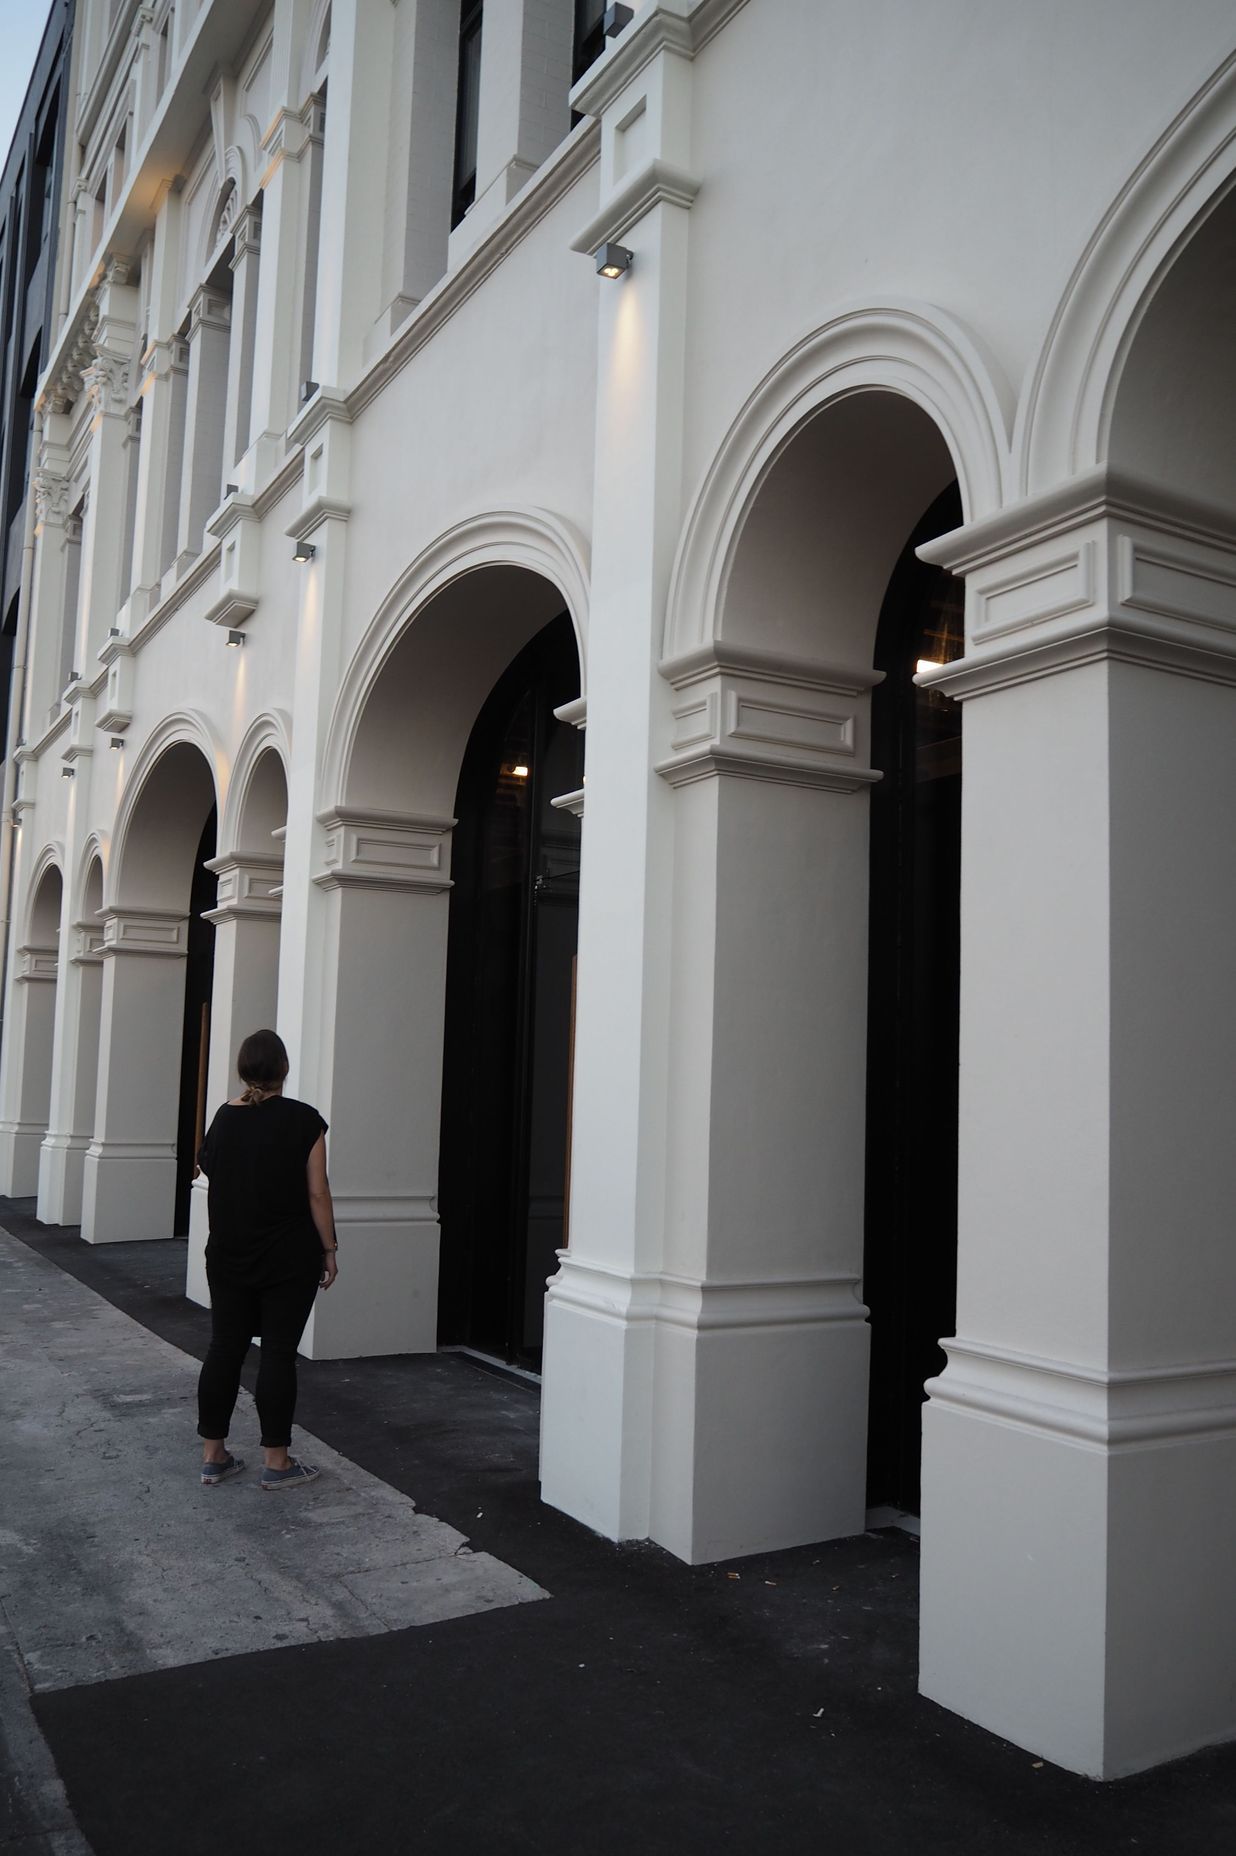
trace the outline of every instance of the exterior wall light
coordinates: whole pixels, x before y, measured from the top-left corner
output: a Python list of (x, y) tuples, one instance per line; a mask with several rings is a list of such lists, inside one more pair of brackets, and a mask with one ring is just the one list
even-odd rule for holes
[(227, 632), (226, 641), (227, 648), (239, 648), (243, 646), (245, 642), (245, 638), (242, 631), (233, 629)]
[(606, 7), (603, 19), (604, 36), (611, 39), (619, 35), (631, 21), (633, 17), (633, 7), (625, 4), (611, 4)]
[(608, 279), (615, 279), (621, 276), (631, 268), (633, 255), (629, 249), (619, 244), (611, 242), (601, 245), (595, 253), (597, 274)]
[(319, 383), (313, 379), (308, 379), (301, 383), (300, 392), (300, 402), (302, 406), (306, 405), (318, 389)]
[(110, 739), (110, 749), (113, 751), (121, 751), (124, 746), (123, 736), (112, 736)]
[(75, 768), (70, 765), (63, 765), (61, 771), (61, 777), (69, 781), (75, 777)]
[(293, 560), (298, 563), (305, 564), (313, 559), (316, 551), (314, 546), (304, 539), (297, 541), (293, 554)]

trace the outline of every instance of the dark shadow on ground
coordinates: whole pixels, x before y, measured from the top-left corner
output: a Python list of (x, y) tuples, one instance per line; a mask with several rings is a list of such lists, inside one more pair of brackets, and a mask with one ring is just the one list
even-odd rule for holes
[[(539, 1503), (536, 1479), (537, 1389), (448, 1354), (302, 1364), (299, 1418), (307, 1429), (547, 1588), (553, 1601), (367, 1639), (269, 1652), (46, 1695), (35, 1706), (95, 1856), (293, 1856), (446, 1851), (458, 1856), (694, 1856), (695, 1851), (790, 1856), (1212, 1856), (1236, 1845), (1236, 1747), (1105, 1786), (1066, 1775), (920, 1698), (916, 1691), (917, 1549), (908, 1537), (891, 1531), (695, 1570), (648, 1546), (613, 1546)], [(183, 1299), (184, 1242), (93, 1247), (34, 1222), (29, 1202), (0, 1202), (0, 1223), (164, 1339), (201, 1358), (209, 1317)], [(194, 1439), (185, 1438), (185, 1473), (193, 1472)]]

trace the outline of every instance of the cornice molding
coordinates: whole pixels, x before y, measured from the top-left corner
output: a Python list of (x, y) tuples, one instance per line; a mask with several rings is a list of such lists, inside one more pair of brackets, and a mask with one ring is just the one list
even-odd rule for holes
[(988, 516), (923, 544), (917, 551), (919, 558), (964, 575), (1041, 541), (1050, 540), (1098, 517), (1111, 516), (1197, 541), (1227, 547), (1236, 547), (1236, 512), (1104, 465), (1071, 478), (1046, 492), (1009, 504)]
[(591, 255), (605, 242), (619, 239), (656, 206), (666, 203), (689, 209), (700, 191), (700, 182), (684, 170), (655, 156), (633, 173), (606, 201), (604, 205), (571, 241), (571, 250)]

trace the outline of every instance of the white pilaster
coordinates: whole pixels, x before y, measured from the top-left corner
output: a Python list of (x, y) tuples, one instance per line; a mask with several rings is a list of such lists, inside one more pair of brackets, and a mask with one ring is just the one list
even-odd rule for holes
[(499, 216), (540, 165), (569, 132), (574, 9), (571, 0), (508, 0), (508, 5), (487, 7), (483, 16), (478, 131), (476, 194), (473, 206), (452, 236), (453, 256), (471, 247)]
[(175, 1200), (177, 1124), (184, 1007), (187, 924), (185, 917), (147, 909), (113, 909), (105, 913), (99, 1067), (94, 1136), (84, 1159), (82, 1238), (94, 1243), (171, 1237)]
[(331, 262), (318, 268), (313, 379), (345, 388), (354, 384), (364, 370), (366, 335), (382, 307), (382, 227), (392, 90), (391, 79), (394, 39), (394, 9), (388, 4), (373, 7), (364, 0), (334, 0), (332, 11), (328, 124), (324, 155), (320, 237), (322, 250), (331, 254)]
[(650, 1533), (682, 1558), (698, 1562), (859, 1532), (864, 1525), (869, 1334), (860, 1292), (863, 1252), (864, 1118), (860, 1078), (865, 1060), (867, 829), (869, 670), (842, 670), (715, 643), (664, 669), (674, 688), (668, 752), (658, 769), (676, 790), (666, 1232), (662, 1272), (644, 1288), (657, 1334)]
[(263, 220), (260, 201), (243, 209), (235, 220), (231, 266), (233, 277), (229, 339), (228, 380), (222, 453), (224, 468), (230, 472), (248, 448), (254, 380), (255, 344)]
[[(61, 691), (62, 640), (76, 569), (68, 550), (80, 548), (80, 524), (70, 514), (71, 482), (65, 473), (64, 460), (45, 440), (41, 460), (33, 481), (35, 501), (35, 557), (30, 624), (30, 668), (25, 695), (23, 730), (29, 741), (41, 735)], [(63, 421), (63, 414), (48, 414), (47, 425)]]
[[(243, 1038), (256, 1029), (275, 1025), (277, 1006), (283, 857), (273, 852), (268, 857), (225, 855), (206, 863), (218, 878), (217, 907), (205, 915), (215, 926), (211, 1024), (206, 1111), (206, 1124), (240, 1084), (234, 1070), (235, 1055)], [(186, 1286), (187, 1298), (208, 1306), (204, 1253), (209, 1230), (206, 1211), (207, 1180), (195, 1180), (191, 1197)]]
[(81, 1222), (85, 1156), (94, 1132), (102, 993), (102, 923), (97, 919), (73, 921), (68, 913), (70, 898), (66, 890), (66, 922), (61, 941), (70, 951), (62, 965), (56, 999), (56, 1024), (48, 1129), (39, 1155), (37, 1215), (42, 1223), (71, 1226)]
[(441, 278), (447, 269), (450, 218), (460, 11), (457, 0), (407, 0), (396, 12), (393, 80), (394, 96), (406, 101), (393, 114), (387, 179), (381, 332), (388, 335)]
[(176, 566), (181, 573), (202, 550), (205, 521), (220, 502), (223, 481), (222, 465), (227, 394), (231, 312), (227, 297), (205, 285), (194, 294), (190, 313), (187, 394)]
[(637, 253), (633, 269), (617, 285), (598, 280), (598, 384), (588, 678), (587, 799), (581, 880), (569, 1250), (550, 1286), (546, 1309), (541, 1471), (544, 1499), (611, 1537), (646, 1537), (651, 1525), (655, 1328), (647, 1285), (663, 1268), (665, 1224), (665, 1130), (668, 1105), (670, 925), (666, 903), (672, 884), (672, 790), (654, 771), (669, 690), (657, 673), (668, 580), (681, 518), (681, 447), (689, 190), (672, 199), (652, 185), (634, 209), (627, 209), (608, 149), (622, 120), (643, 101), (653, 153), (659, 148), (684, 168), (689, 154), (690, 64), (661, 37), (661, 22), (651, 20), (645, 64), (618, 90), (598, 82), (576, 91), (578, 107), (602, 117), (602, 205), (576, 245), (586, 253), (607, 238), (623, 238)]
[(11, 963), (6, 1030), (6, 1112), (0, 1120), (0, 1193), (15, 1198), (33, 1195), (37, 1189), (40, 1146), (47, 1132), (50, 1098), (58, 954), (55, 945), (26, 941), (15, 948)]
[(1236, 536), (1229, 514), (1182, 506), (1156, 491), (1098, 473), (923, 551), (966, 575), (970, 622), (966, 657), (929, 679), (966, 702), (963, 846), (958, 1332), (924, 1414), (921, 1681), (924, 1693), (1041, 1754), (1091, 1776), (1118, 1776), (1236, 1733), (1236, 1610), (1230, 1573), (1236, 1549), (1236, 1378), (1231, 1311), (1236, 1304), (1236, 1253), (1228, 1237), (1236, 1186), (1231, 1028), (1236, 1012), (1230, 924), (1236, 911), (1236, 843), (1212, 795), (1236, 789)]
[(306, 294), (307, 282), (317, 275), (317, 219), (320, 209), (322, 135), (320, 106), (312, 98), (303, 114), (281, 107), (269, 128), (262, 147), (268, 163), (263, 191), (262, 231), (263, 249), (256, 303), (249, 470), (240, 480), (250, 490), (261, 486), (283, 460), (286, 432), (298, 412), (300, 388), (312, 368), (313, 301)]
[(89, 482), (83, 537), (75, 667), (86, 676), (128, 590), (123, 580), (129, 494), (128, 423), (134, 338), (139, 311), (137, 291), (127, 283), (128, 267), (119, 261), (111, 261), (99, 293), (99, 320), (95, 340), (95, 358), (83, 371), (83, 384), (92, 409)]
[[(313, 879), (324, 904), (323, 939), (331, 954), (317, 1010), (326, 1031), (319, 1057), (321, 1081), (315, 1098), (331, 1122), (330, 1171), (341, 1250), (341, 1276), (333, 1291), (316, 1305), (302, 1347), (311, 1358), (426, 1351), (436, 1348), (439, 1230), (436, 1201), (449, 892), (450, 819), (425, 819), (335, 807), (322, 815), (321, 863)], [(414, 985), (374, 985), (374, 976), (415, 974)]]

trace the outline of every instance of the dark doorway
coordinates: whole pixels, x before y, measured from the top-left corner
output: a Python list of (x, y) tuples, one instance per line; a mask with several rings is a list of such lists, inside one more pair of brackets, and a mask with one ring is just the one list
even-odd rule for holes
[(188, 1234), (193, 1170), (202, 1135), (212, 993), (215, 926), (203, 916), (217, 905), (217, 876), (204, 866), (216, 853), (216, 811), (212, 807), (196, 851), (191, 888), (188, 920), (185, 1000), (179, 1097), (174, 1232), (178, 1237)]
[(565, 613), (545, 627), (510, 666), (482, 708), (464, 756), (456, 802), (448, 958), (439, 1191), (441, 1229), (440, 1338), (536, 1369), (540, 1363), (545, 1284), (564, 1241), (573, 967), (577, 936), (580, 825), (577, 817), (550, 802), (583, 786), (583, 740), (578, 730), (557, 720), (552, 710), (579, 694), (578, 659), (571, 622)]
[(963, 520), (955, 485), (928, 509), (896, 566), (883, 604), (877, 636), (876, 667), (885, 677), (873, 694), (873, 763), (884, 775), (872, 791), (871, 818), (867, 1136), (864, 1297), (871, 1311), (871, 1371), (868, 1446), (868, 1504), (919, 1513), (922, 1386), (946, 1364), (939, 1340), (953, 1332), (956, 1287), (958, 1010), (960, 949), (961, 715), (955, 701), (912, 682), (919, 661), (949, 662), (963, 651), (963, 584), (943, 569), (919, 562), (915, 548)]

